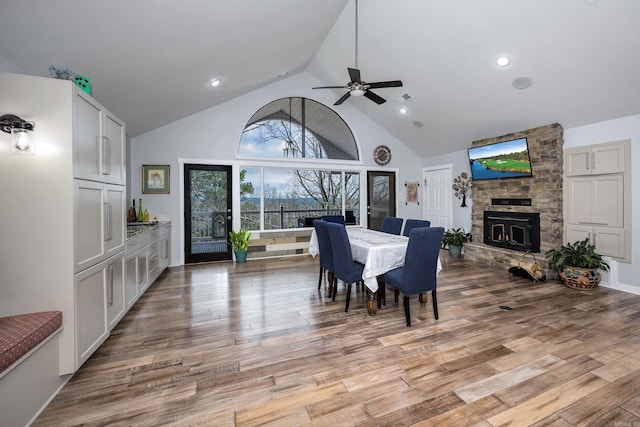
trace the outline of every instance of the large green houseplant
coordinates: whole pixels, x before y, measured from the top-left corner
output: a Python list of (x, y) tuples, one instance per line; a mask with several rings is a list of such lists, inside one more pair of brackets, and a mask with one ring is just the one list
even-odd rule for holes
[(229, 241), (235, 253), (237, 263), (238, 262), (245, 262), (247, 254), (251, 234), (249, 231), (242, 229), (238, 231), (233, 231), (229, 232)]
[(451, 256), (455, 257), (459, 257), (464, 243), (470, 241), (471, 237), (471, 233), (466, 232), (461, 228), (453, 229), (452, 228), (445, 231), (442, 238), (442, 248), (448, 248)]
[(561, 279), (565, 285), (575, 289), (592, 289), (598, 286), (601, 279), (601, 274), (596, 270), (601, 269), (607, 271), (609, 270), (609, 265), (595, 249), (594, 245), (590, 244), (588, 237), (586, 239), (563, 245), (558, 249), (551, 249), (546, 252), (545, 257), (551, 268), (557, 270)]

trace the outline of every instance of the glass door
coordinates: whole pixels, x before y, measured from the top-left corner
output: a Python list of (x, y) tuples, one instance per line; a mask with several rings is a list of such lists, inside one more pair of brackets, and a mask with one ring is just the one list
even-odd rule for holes
[(232, 260), (231, 248), (228, 242), (228, 233), (231, 229), (232, 222), (231, 166), (207, 165), (185, 164), (185, 189), (184, 193), (185, 229), (185, 263), (192, 263), (225, 260)]
[(383, 218), (386, 216), (396, 216), (395, 172), (367, 171), (367, 178), (368, 183), (367, 188), (367, 203), (368, 229), (380, 230)]

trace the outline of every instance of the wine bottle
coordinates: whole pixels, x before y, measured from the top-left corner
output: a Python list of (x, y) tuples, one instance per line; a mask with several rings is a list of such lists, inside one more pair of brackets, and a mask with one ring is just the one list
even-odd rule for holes
[(144, 222), (149, 222), (149, 213), (147, 209), (145, 208), (143, 216), (144, 220)]
[(133, 199), (132, 209), (133, 209), (132, 215), (132, 219), (131, 222), (137, 222), (137, 214), (135, 204), (135, 199)]
[(142, 199), (139, 199), (138, 212), (138, 216), (137, 218), (138, 222), (143, 222), (144, 220), (144, 215), (142, 207)]

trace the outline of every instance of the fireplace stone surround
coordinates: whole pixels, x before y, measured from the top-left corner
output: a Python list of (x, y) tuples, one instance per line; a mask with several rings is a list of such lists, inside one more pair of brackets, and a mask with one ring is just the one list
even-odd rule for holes
[[(539, 262), (543, 263), (546, 250), (559, 247), (562, 242), (563, 231), (563, 127), (556, 123), (536, 128), (486, 139), (474, 141), (472, 147), (527, 137), (533, 177), (473, 181), (472, 229), (473, 241), (464, 244), (464, 257), (473, 261), (506, 269), (510, 268), (510, 261), (521, 257), (523, 252), (505, 248), (490, 246), (483, 242), (484, 230), (484, 211), (540, 213), (540, 253), (535, 254)], [(512, 205), (503, 201), (515, 199), (530, 200), (532, 202)], [(545, 268), (546, 277), (554, 276), (554, 272)]]

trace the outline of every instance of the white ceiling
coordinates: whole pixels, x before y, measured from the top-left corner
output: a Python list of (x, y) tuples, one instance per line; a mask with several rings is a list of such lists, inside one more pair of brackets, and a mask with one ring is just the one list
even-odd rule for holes
[[(475, 140), (557, 122), (566, 128), (640, 113), (640, 0), (359, 0), (359, 65), (364, 81), (402, 80), (405, 87), (374, 90), (389, 101), (379, 106), (365, 98), (349, 98), (339, 109), (355, 106), (423, 157), (465, 149)], [(276, 81), (281, 72), (292, 74), (306, 70), (326, 86), (348, 83), (347, 67), (354, 67), (354, 0), (134, 0), (118, 0), (94, 2), (75, 0), (3, 0), (0, 22), (0, 55), (32, 75), (48, 75), (48, 65), (68, 66), (77, 73), (91, 77), (94, 97), (127, 122), (128, 133), (133, 137)], [(317, 90), (315, 99), (330, 105), (345, 92), (338, 90)], [(530, 77), (534, 85), (524, 90), (513, 88), (512, 81), (519, 76)], [(500, 70), (492, 62), (500, 54), (510, 55), (513, 64)], [(217, 76), (224, 81), (217, 89), (207, 88), (207, 82)], [(400, 116), (396, 110), (402, 104), (410, 109), (409, 116)], [(406, 92), (413, 97), (406, 102), (400, 96)]]

